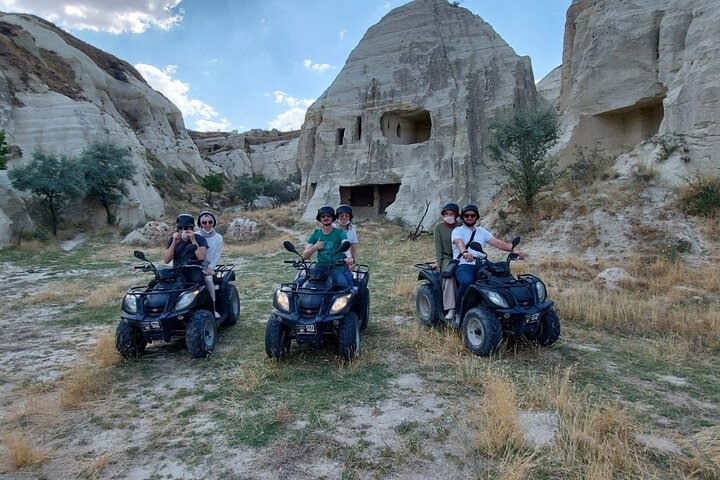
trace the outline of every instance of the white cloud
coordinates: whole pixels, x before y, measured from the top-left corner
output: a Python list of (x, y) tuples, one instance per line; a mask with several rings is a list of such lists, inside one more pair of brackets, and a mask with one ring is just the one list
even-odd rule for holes
[(0, 0), (0, 10), (10, 12), (18, 12), (35, 14), (57, 24), (63, 28), (73, 30), (105, 31), (116, 34), (126, 32), (141, 33), (152, 27), (168, 30), (182, 21), (184, 12), (178, 6), (183, 0), (124, 0), (120, 1), (98, 0)]
[(306, 59), (302, 62), (305, 68), (313, 70), (322, 72), (336, 69), (336, 67), (326, 63), (320, 64), (313, 63), (311, 59)]
[(151, 87), (159, 91), (180, 109), (187, 123), (190, 117), (200, 117), (195, 122), (195, 129), (202, 131), (215, 131), (220, 130), (227, 131), (231, 130), (231, 123), (225, 118), (218, 120), (219, 114), (212, 106), (200, 100), (188, 97), (190, 85), (172, 76), (177, 72), (177, 66), (169, 65), (162, 69), (153, 65), (143, 64), (136, 64), (135, 68), (139, 71)]
[(293, 97), (282, 91), (274, 91), (275, 103), (283, 103), (291, 107), (284, 112), (276, 116), (274, 120), (267, 122), (270, 129), (274, 128), (283, 131), (298, 130), (302, 126), (307, 109), (316, 99), (301, 99)]
[(344, 38), (347, 33), (347, 29), (345, 29), (339, 32), (339, 38), (342, 40), (344, 40)]

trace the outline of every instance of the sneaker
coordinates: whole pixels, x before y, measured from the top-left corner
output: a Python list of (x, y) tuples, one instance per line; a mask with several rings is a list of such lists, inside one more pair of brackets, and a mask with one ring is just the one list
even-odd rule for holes
[(453, 319), (455, 315), (455, 309), (449, 309), (447, 314), (445, 315), (445, 319), (448, 320), (453, 320)]
[(221, 317), (221, 316), (218, 312), (214, 312), (214, 315), (216, 319), (220, 319)]

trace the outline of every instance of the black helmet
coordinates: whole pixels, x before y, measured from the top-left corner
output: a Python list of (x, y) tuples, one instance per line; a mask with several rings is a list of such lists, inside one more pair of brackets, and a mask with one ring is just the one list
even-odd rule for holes
[(332, 215), (333, 222), (336, 218), (336, 216), (334, 208), (328, 205), (323, 205), (325, 206), (320, 207), (317, 212), (316, 219), (319, 223), (320, 219), (320, 215), (323, 214), (328, 214)]
[(441, 213), (442, 213), (449, 210), (453, 211), (459, 215), (460, 214), (460, 210), (459, 206), (455, 203), (450, 202), (452, 203), (448, 203), (442, 208)]
[(201, 220), (204, 216), (208, 216), (212, 218), (214, 226), (218, 224), (217, 223), (216, 219), (213, 214), (209, 211), (203, 211), (198, 215), (197, 220), (197, 226), (202, 229), (201, 224)]
[(191, 227), (195, 227), (195, 221), (192, 215), (186, 214), (181, 214), (176, 217), (176, 228)]
[(469, 211), (473, 211), (479, 218), (479, 211), (477, 206), (473, 204), (468, 204), (462, 207), (461, 216), (464, 216), (465, 213)]
[(336, 214), (338, 217), (340, 213), (345, 213), (349, 214), (351, 221), (353, 218), (353, 214), (352, 209), (349, 205), (345, 204), (342, 204), (337, 207)]

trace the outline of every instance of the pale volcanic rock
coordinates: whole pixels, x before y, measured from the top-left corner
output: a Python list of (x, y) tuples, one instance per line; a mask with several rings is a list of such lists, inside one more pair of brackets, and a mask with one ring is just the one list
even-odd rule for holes
[(390, 217), (401, 217), (409, 221), (419, 221), (428, 200), (434, 217), (441, 205), (449, 200), (483, 202), (489, 200), (496, 190), (493, 164), (487, 155), (488, 123), (506, 110), (537, 104), (537, 96), (529, 57), (521, 57), (480, 18), (464, 8), (452, 5), (445, 0), (416, 0), (393, 10), (367, 31), (332, 84), (308, 110), (299, 140), (298, 162), (302, 176), (301, 200), (307, 203), (304, 219), (313, 220), (318, 207), (324, 204), (350, 203), (360, 217), (384, 212)]

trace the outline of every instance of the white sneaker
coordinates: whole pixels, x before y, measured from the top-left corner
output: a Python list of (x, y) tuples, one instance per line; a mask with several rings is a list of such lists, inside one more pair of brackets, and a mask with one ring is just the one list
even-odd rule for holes
[(455, 309), (449, 309), (447, 314), (445, 315), (445, 319), (448, 320), (452, 320), (454, 317), (455, 313)]
[(214, 312), (214, 315), (216, 319), (220, 319), (221, 317), (221, 316), (218, 312)]

